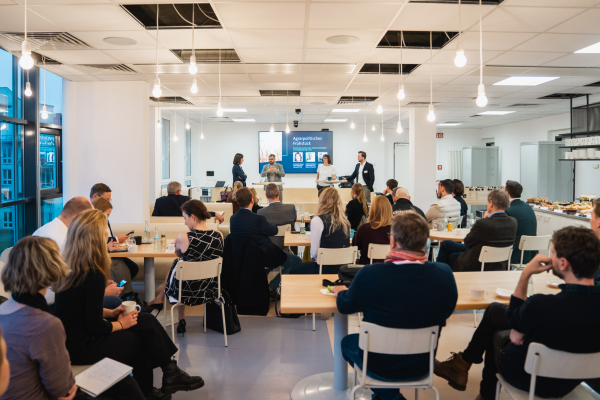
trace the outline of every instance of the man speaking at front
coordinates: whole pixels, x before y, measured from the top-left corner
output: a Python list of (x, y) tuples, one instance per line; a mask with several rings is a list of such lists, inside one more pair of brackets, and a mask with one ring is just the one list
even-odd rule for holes
[(373, 164), (366, 162), (366, 152), (362, 151), (358, 151), (358, 162), (352, 175), (347, 178), (343, 178), (343, 180), (351, 180), (357, 178), (357, 183), (362, 184), (365, 196), (367, 203), (371, 203), (370, 193), (373, 192), (373, 185), (375, 180)]
[[(282, 165), (275, 163), (275, 155), (270, 153), (269, 158), (269, 163), (264, 165), (263, 169), (261, 173), (261, 177), (267, 177), (269, 182), (282, 182), (282, 177), (285, 176), (285, 173)], [(280, 192), (280, 196), (279, 201), (283, 204), (283, 186), (278, 184), (278, 187)]]

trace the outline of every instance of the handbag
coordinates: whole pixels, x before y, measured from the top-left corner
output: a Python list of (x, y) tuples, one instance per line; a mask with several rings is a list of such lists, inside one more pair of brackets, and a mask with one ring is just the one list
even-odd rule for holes
[(220, 192), (221, 200), (222, 201), (226, 201), (229, 193), (232, 191), (232, 188), (228, 186), (226, 186), (223, 191)]
[(218, 332), (223, 333), (223, 318), (221, 308), (222, 306), (224, 308), (226, 328), (227, 330), (227, 335), (231, 335), (241, 331), (240, 323), (235, 305), (232, 302), (230, 297), (226, 291), (222, 289), (222, 294), (221, 299), (216, 299), (213, 302), (206, 304), (206, 315), (204, 319), (207, 328)]
[(348, 287), (351, 285), (352, 281), (356, 275), (362, 268), (362, 266), (357, 268), (349, 265), (343, 265), (338, 268), (338, 275), (339, 281), (343, 284)]

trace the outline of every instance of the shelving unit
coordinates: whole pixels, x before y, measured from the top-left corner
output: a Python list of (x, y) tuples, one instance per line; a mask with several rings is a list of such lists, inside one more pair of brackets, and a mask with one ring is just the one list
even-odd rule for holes
[(600, 159), (560, 159), (557, 161), (600, 161)]

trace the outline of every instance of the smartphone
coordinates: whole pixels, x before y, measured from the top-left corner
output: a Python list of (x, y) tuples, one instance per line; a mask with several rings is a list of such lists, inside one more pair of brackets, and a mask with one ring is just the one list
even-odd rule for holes
[(134, 230), (130, 231), (130, 232), (125, 235), (128, 236), (129, 236), (134, 233)]
[(127, 282), (126, 280), (122, 280), (118, 285), (118, 287), (123, 287)]

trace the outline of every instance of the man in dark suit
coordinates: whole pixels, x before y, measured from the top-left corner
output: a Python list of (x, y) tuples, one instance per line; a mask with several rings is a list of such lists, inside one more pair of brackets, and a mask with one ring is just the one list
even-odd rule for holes
[[(517, 221), (513, 218), (508, 216), (505, 211), (509, 205), (508, 196), (503, 191), (495, 190), (488, 194), (487, 205), (487, 211), (484, 218), (477, 220), (465, 238), (464, 244), (450, 241), (441, 242), (439, 254), (436, 261), (450, 265), (454, 272), (471, 271), (481, 271), (481, 265), (479, 257), (483, 246), (498, 247), (507, 247), (513, 245), (517, 230)], [(486, 263), (485, 271), (507, 269), (506, 263)]]
[(357, 179), (357, 183), (361, 183), (363, 186), (363, 191), (368, 204), (370, 201), (370, 195), (373, 190), (373, 186), (375, 179), (374, 169), (371, 163), (366, 162), (366, 152), (362, 151), (358, 151), (358, 160), (359, 162), (356, 166), (354, 171), (352, 175), (346, 178), (343, 178), (343, 180), (348, 180)]
[[(278, 187), (275, 183), (271, 183), (265, 186), (265, 191), (268, 202), (268, 206), (258, 210), (257, 214), (262, 215), (266, 218), (267, 222), (276, 226), (290, 225), (292, 231), (293, 229), (297, 218), (296, 207), (292, 204), (284, 204), (280, 202), (280, 192)], [(275, 245), (286, 252), (289, 252), (289, 248), (284, 246), (284, 237), (278, 236), (271, 236), (270, 239)]]
[[(254, 204), (252, 193), (249, 188), (241, 188), (236, 193), (236, 199), (240, 208), (238, 212), (231, 217), (230, 222), (230, 234), (232, 240), (243, 239), (250, 237), (254, 240), (261, 253), (265, 256), (264, 261), (264, 266), (270, 270), (282, 266), (284, 270), (288, 270), (293, 267), (302, 264), (302, 260), (298, 256), (285, 252), (274, 244), (270, 238), (278, 233), (278, 227), (268, 222), (264, 215), (255, 214), (251, 211)], [(279, 279), (270, 286), (271, 291), (274, 296), (279, 286)]]
[[(505, 187), (505, 191), (508, 195), (510, 202), (510, 206), (506, 209), (506, 214), (516, 219), (518, 226), (511, 259), (511, 264), (519, 264), (521, 260), (521, 252), (519, 249), (520, 240), (523, 235), (530, 236), (536, 236), (537, 232), (537, 222), (535, 214), (532, 208), (520, 199), (523, 189), (522, 185), (515, 181), (507, 180)], [(523, 263), (526, 264), (530, 262), (537, 253), (537, 251), (525, 251), (523, 255)]]
[[(167, 195), (156, 199), (152, 216), (175, 217), (182, 216), (181, 206), (191, 199), (187, 196), (181, 195), (181, 184), (175, 181), (172, 181), (167, 186)], [(212, 217), (216, 217), (220, 224), (225, 219), (221, 214), (217, 214), (214, 212), (208, 212)]]

